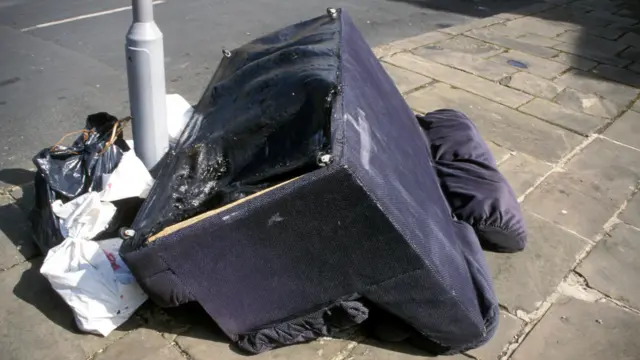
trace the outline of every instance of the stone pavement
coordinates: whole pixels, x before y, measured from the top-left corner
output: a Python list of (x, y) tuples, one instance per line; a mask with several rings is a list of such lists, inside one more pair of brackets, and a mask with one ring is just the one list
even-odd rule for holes
[[(559, 359), (640, 359), (640, 260), (640, 183), (640, 12), (618, 0), (547, 1), (508, 13), (406, 39), (373, 49), (416, 113), (447, 107), (461, 110), (474, 120), (521, 201), (531, 238), (525, 251), (515, 255), (486, 254), (503, 312), (497, 335), (485, 346), (450, 359), (512, 359), (516, 360)], [(129, 322), (106, 339), (77, 333), (70, 312), (37, 271), (42, 260), (30, 240), (30, 230), (25, 215), (32, 203), (33, 191), (29, 184), (0, 191), (0, 347), (3, 359), (75, 359), (231, 360), (245, 357), (232, 351), (226, 341), (206, 321), (185, 321), (180, 314), (169, 315), (148, 303)], [(255, 359), (380, 360), (420, 359), (425, 355), (410, 347), (376, 343), (358, 333), (339, 339), (326, 339), (257, 355)]]

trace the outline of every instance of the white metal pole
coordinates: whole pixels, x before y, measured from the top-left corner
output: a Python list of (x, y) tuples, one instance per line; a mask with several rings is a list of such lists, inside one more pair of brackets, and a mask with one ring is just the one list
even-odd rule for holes
[(164, 62), (163, 35), (154, 21), (152, 0), (132, 0), (133, 22), (126, 36), (126, 56), (129, 91), (130, 109), (133, 118), (132, 125), (135, 153), (142, 161), (149, 170), (157, 164), (169, 147), (169, 140), (166, 113), (166, 96)]

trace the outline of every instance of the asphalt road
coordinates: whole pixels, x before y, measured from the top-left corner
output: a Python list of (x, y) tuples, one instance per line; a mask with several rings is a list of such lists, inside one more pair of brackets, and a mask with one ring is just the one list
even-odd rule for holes
[[(124, 38), (131, 21), (131, 9), (120, 9), (131, 5), (129, 0), (0, 0), (0, 183), (18, 184), (30, 179), (31, 174), (17, 173), (12, 169), (33, 168), (31, 158), (38, 150), (55, 143), (66, 133), (82, 128), (86, 115), (104, 110), (118, 116), (128, 115), (128, 104), (124, 55)], [(178, 93), (195, 103), (219, 61), (222, 47), (234, 48), (256, 37), (292, 23), (322, 14), (328, 6), (342, 7), (350, 13), (369, 43), (373, 46), (440, 28), (456, 25), (522, 5), (527, 1), (512, 0), (350, 0), (327, 2), (309, 0), (168, 0), (155, 6), (156, 20), (165, 36), (167, 92)], [(37, 28), (32, 27), (53, 22), (57, 23)], [(97, 16), (83, 17), (98, 12)]]

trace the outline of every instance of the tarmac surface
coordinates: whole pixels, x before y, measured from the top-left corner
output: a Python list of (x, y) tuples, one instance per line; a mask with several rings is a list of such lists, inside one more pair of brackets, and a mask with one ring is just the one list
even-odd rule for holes
[[(39, 149), (56, 143), (62, 135), (82, 128), (86, 115), (100, 111), (106, 111), (120, 117), (128, 116), (128, 98), (124, 57), (124, 39), (131, 22), (130, 0), (1, 0), (0, 5), (0, 110), (0, 183), (19, 185), (25, 179), (15, 178), (17, 169), (32, 168), (31, 158)], [(196, 102), (217, 66), (223, 47), (232, 49), (259, 36), (290, 24), (324, 14), (327, 6), (342, 7), (351, 14), (371, 46), (375, 46), (440, 28), (461, 24), (479, 17), (486, 17), (526, 1), (474, 1), (355, 0), (328, 2), (308, 0), (263, 0), (241, 1), (217, 0), (156, 0), (155, 13), (156, 20), (165, 38), (167, 92), (179, 93), (191, 102)]]
[[(383, 66), (414, 111), (422, 113), (448, 107), (464, 112), (477, 126), (521, 204), (528, 231), (527, 249), (517, 254), (485, 253), (502, 312), (496, 335), (483, 347), (440, 360), (640, 360), (640, 307), (639, 266), (640, 237), (640, 4), (637, 0), (545, 0), (518, 7), (514, 5), (495, 14), (467, 21), (471, 13), (428, 12), (427, 2), (394, 2), (383, 16), (368, 18), (370, 8), (383, 2), (371, 1), (368, 9), (346, 2)], [(161, 309), (148, 301), (124, 324), (106, 338), (80, 333), (70, 310), (39, 271), (44, 257), (34, 245), (28, 214), (35, 201), (29, 158), (40, 148), (55, 143), (66, 132), (80, 128), (87, 113), (103, 110), (125, 116), (128, 105), (122, 61), (122, 43), (130, 15), (126, 10), (26, 31), (19, 30), (56, 19), (78, 16), (78, 1), (58, 1), (56, 16), (41, 17), (51, 5), (41, 0), (39, 11), (5, 1), (0, 4), (0, 48), (0, 236), (0, 348), (3, 360), (43, 359), (62, 360), (245, 360), (199, 308)], [(212, 32), (211, 14), (204, 12), (207, 2), (169, 2), (158, 5), (156, 14), (166, 35), (167, 88), (195, 102), (215, 67), (222, 45), (231, 47), (290, 22), (323, 13), (324, 5), (294, 10), (278, 5), (281, 17), (267, 23), (248, 13), (245, 23), (224, 16), (224, 6), (216, 6), (216, 28), (249, 29), (231, 36)], [(335, 337), (278, 349), (252, 357), (257, 360), (414, 360), (428, 358), (427, 354), (405, 344), (381, 343), (360, 332), (349, 332)], [(427, 29), (413, 37), (407, 16), (426, 16), (419, 24)], [(84, 1), (95, 12), (127, 4)], [(374, 30), (379, 27), (395, 37), (405, 31), (407, 36), (391, 42)], [(447, 16), (461, 20), (457, 25), (441, 27)], [(265, 16), (275, 8), (260, 3), (270, 10), (251, 12)], [(228, 5), (229, 15), (241, 5)]]

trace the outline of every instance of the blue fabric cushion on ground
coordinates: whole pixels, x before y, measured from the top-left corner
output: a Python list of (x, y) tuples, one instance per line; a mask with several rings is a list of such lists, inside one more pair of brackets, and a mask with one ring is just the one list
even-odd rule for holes
[(474, 229), (484, 250), (502, 252), (516, 252), (524, 249), (526, 242), (526, 229), (517, 198), (507, 181), (497, 168), (496, 163), (489, 149), (471, 120), (461, 112), (449, 109), (442, 109), (417, 117), (419, 123), (427, 137), (441, 187), (455, 217), (471, 225)]

